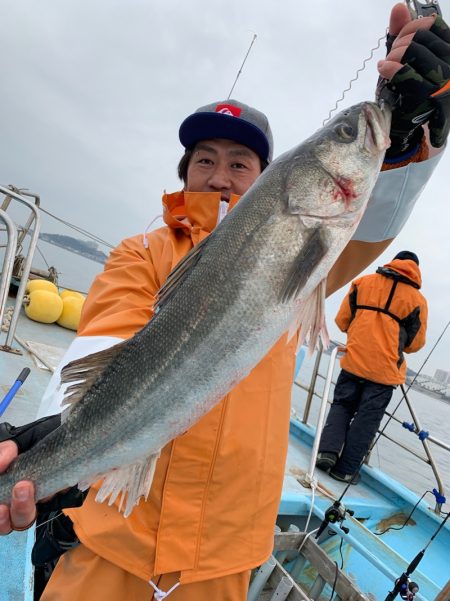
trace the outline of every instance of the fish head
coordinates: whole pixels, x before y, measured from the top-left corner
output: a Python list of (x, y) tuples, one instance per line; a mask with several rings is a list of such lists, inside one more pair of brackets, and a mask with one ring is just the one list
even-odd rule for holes
[(381, 109), (376, 103), (364, 102), (342, 111), (301, 145), (292, 151), (286, 183), (288, 211), (310, 221), (329, 219), (345, 222), (354, 229), (361, 218), (378, 175), (386, 150), (389, 146), (390, 112), (388, 108)]

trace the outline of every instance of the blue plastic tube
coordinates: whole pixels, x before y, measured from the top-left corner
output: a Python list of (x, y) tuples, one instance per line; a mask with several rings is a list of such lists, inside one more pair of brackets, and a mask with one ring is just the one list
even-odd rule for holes
[(24, 368), (20, 373), (18, 377), (13, 385), (0, 403), (0, 416), (2, 416), (11, 402), (13, 398), (28, 376), (30, 372), (30, 368)]

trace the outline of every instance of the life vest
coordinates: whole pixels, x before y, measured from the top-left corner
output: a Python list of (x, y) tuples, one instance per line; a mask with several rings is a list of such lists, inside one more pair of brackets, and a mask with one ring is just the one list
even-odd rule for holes
[(404, 353), (417, 352), (425, 343), (425, 339), (428, 310), (426, 300), (419, 291), (421, 284), (420, 270), (413, 260), (395, 260), (377, 269), (377, 273), (359, 278), (353, 282), (348, 295), (344, 298), (336, 318), (337, 326), (347, 334), (346, 352), (341, 359), (341, 367), (352, 374), (381, 384), (396, 385), (405, 382), (406, 368)]

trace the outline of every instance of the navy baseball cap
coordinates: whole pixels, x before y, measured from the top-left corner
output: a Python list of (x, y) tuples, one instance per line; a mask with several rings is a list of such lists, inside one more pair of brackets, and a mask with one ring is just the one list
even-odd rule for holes
[(243, 103), (230, 99), (209, 104), (198, 109), (184, 120), (179, 129), (179, 138), (182, 145), (187, 149), (192, 149), (196, 143), (202, 140), (220, 138), (233, 140), (248, 147), (258, 154), (264, 161), (270, 162), (273, 157), (273, 137), (267, 117), (261, 112)]
[(410, 260), (414, 261), (417, 265), (419, 265), (419, 261), (418, 257), (414, 252), (410, 251), (402, 251), (398, 253), (397, 253), (394, 258), (393, 260), (397, 259), (404, 260)]

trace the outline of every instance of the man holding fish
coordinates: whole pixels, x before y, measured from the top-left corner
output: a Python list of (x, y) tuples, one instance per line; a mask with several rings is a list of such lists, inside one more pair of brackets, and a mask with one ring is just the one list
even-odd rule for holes
[[(112, 427), (98, 436), (128, 461), (115, 466), (110, 449), (65, 481), (68, 464), (63, 464), (57, 483), (34, 479), (39, 500), (79, 481), (91, 488), (81, 508), (66, 510), (81, 543), (61, 557), (42, 598), (96, 600), (162, 598), (169, 592), (172, 599), (246, 599), (250, 569), (264, 562), (271, 553), (274, 527), (282, 485), (289, 426), (291, 388), (299, 328), (314, 340), (323, 329), (323, 297), (349, 282), (387, 247), (406, 221), (416, 198), (435, 167), (449, 129), (450, 34), (442, 18), (428, 17), (412, 23), (405, 5), (397, 4), (391, 13), (389, 54), (378, 66), (379, 74), (391, 84), (379, 88), (382, 99), (387, 91), (403, 101), (394, 104), (390, 133), (387, 114), (369, 102), (347, 110), (302, 145), (272, 162), (272, 136), (266, 116), (234, 99), (212, 103), (190, 115), (180, 127), (180, 140), (186, 151), (178, 167), (184, 191), (163, 196), (165, 227), (124, 241), (112, 253), (104, 272), (97, 277), (86, 302), (78, 335), (64, 359), (63, 383), (77, 381), (82, 370), (104, 369), (110, 383), (91, 379), (82, 390), (72, 388), (72, 409), (65, 423), (50, 436), (63, 436), (65, 450), (78, 423), (84, 423), (93, 388), (109, 391), (97, 408)], [(34, 490), (24, 453), (4, 478), (16, 482), (10, 506), (0, 505), (0, 534), (26, 528), (35, 520)], [(149, 384), (148, 397), (156, 387), (167, 391), (152, 423), (142, 425), (129, 446), (117, 437), (131, 413), (126, 396), (141, 400), (139, 386), (151, 369), (163, 375)], [(148, 331), (156, 357), (127, 382), (111, 373), (100, 351), (107, 349), (108, 363), (115, 366), (132, 354), (133, 341), (144, 339)], [(39, 438), (17, 429), (0, 447), (1, 471)], [(54, 379), (42, 407), (46, 415), (58, 413), (62, 399)], [(391, 143), (367, 209), (366, 204), (388, 146), (387, 133)], [(121, 492), (126, 491), (125, 518), (119, 511)], [(158, 401), (147, 411), (135, 410), (143, 423)], [(94, 499), (118, 497), (111, 507)], [(48, 431), (60, 423), (58, 418), (50, 418)], [(9, 502), (2, 494), (3, 481), (0, 477), (0, 503)], [(84, 358), (95, 353), (96, 367)], [(138, 364), (145, 352), (132, 355)], [(39, 424), (41, 437), (45, 432), (45, 421)], [(422, 126), (429, 127), (431, 144)], [(137, 451), (148, 449), (145, 459)]]

